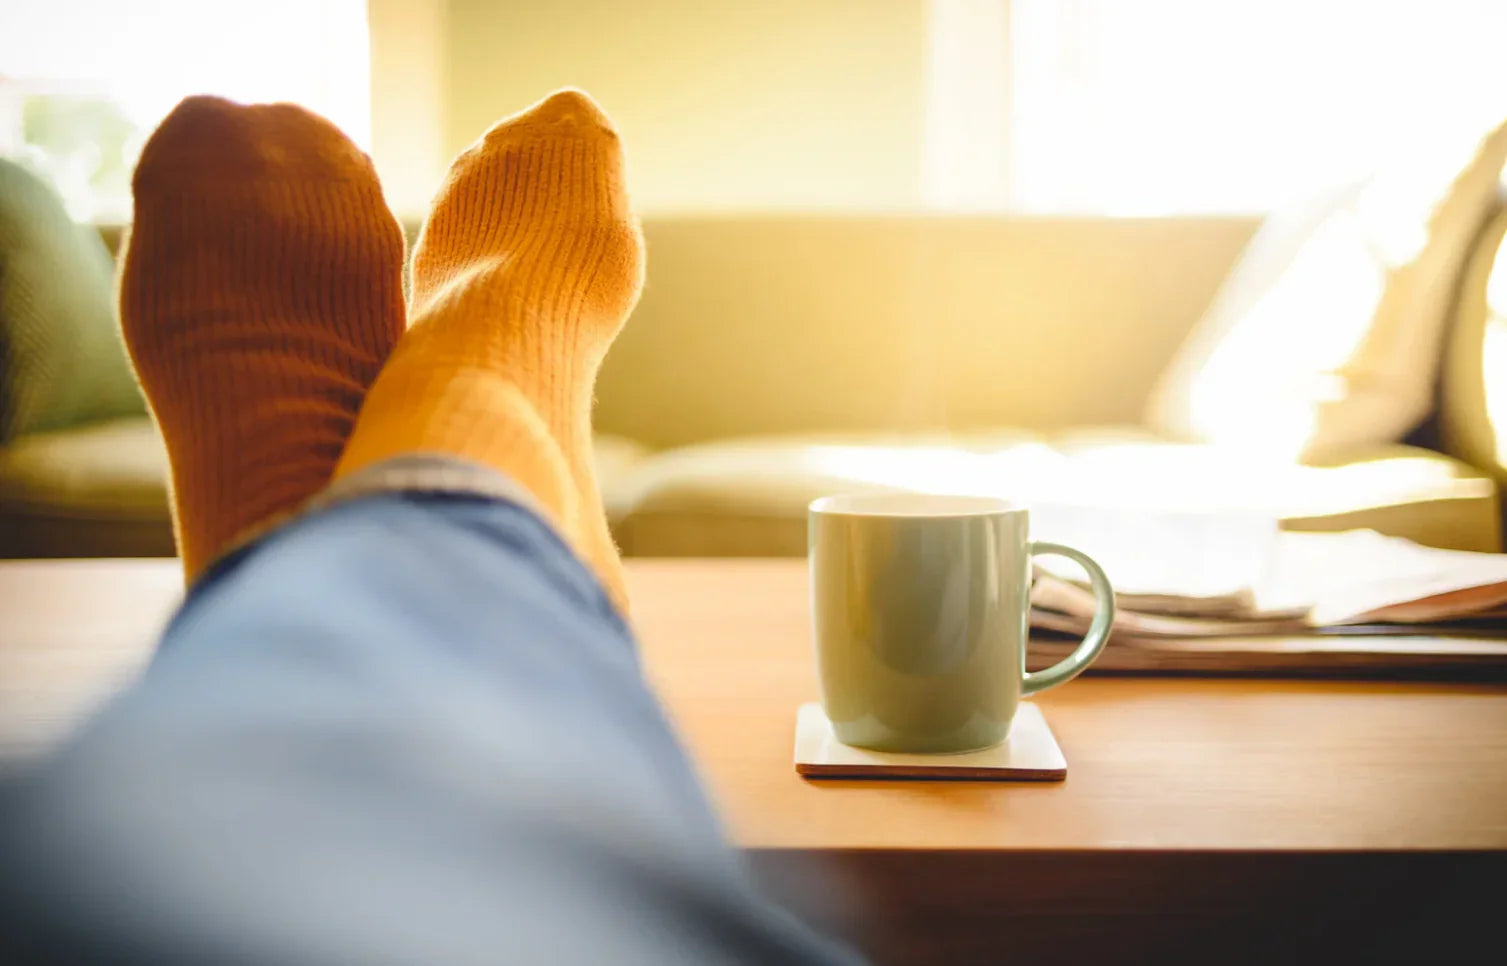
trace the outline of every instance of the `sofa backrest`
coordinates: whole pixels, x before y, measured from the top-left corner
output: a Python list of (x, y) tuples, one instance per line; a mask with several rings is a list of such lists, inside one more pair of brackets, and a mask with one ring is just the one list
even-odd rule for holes
[(1008, 426), (1048, 429), (1072, 425), (1136, 423), (1153, 382), (1202, 311), (1257, 224), (1246, 218), (1091, 219), (905, 215), (712, 215), (645, 218), (649, 280), (640, 305), (608, 357), (598, 389), (597, 426), (660, 448), (734, 435), (822, 430), (959, 429)]

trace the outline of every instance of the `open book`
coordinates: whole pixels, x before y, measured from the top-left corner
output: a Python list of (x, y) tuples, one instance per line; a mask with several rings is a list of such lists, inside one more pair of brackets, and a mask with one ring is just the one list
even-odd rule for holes
[[(1201, 664), (1214, 662), (1224, 643), (1250, 650), (1308, 651), (1395, 654), (1402, 648), (1434, 655), (1461, 650), (1507, 664), (1507, 555), (1440, 550), (1366, 530), (1331, 533), (1282, 532), (1273, 520), (1201, 514), (1117, 516), (1110, 510), (1033, 509), (1033, 535), (1078, 546), (1100, 561), (1117, 590), (1113, 643), (1163, 653), (1202, 654)], [(1032, 626), (1076, 636), (1085, 632), (1095, 609), (1092, 596), (1068, 562), (1042, 556), (1032, 588)]]
[[(1076, 546), (1098, 559), (1114, 583), (1125, 632), (1161, 636), (1199, 636), (1218, 633), (1281, 633), (1356, 624), (1499, 620), (1507, 614), (1507, 555), (1441, 550), (1367, 530), (1332, 533), (1282, 532), (1273, 521), (1245, 516), (1141, 514), (1033, 508), (1033, 535)], [(1033, 593), (1033, 605), (1045, 611), (1086, 618), (1092, 615), (1093, 600), (1071, 563), (1042, 556)]]

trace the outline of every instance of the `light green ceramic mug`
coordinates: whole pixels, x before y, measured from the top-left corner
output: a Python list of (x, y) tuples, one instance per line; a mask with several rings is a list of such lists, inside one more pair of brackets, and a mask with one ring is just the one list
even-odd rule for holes
[[(840, 741), (855, 746), (895, 752), (954, 752), (991, 746), (1005, 739), (1020, 699), (1073, 679), (1102, 652), (1114, 617), (1114, 591), (1102, 570), (1089, 556), (1066, 546), (1029, 540), (1028, 510), (997, 498), (916, 494), (829, 496), (810, 505), (809, 538), (814, 633), (823, 706)], [(1085, 639), (1068, 658), (1046, 670), (1026, 672), (1031, 556), (1046, 554), (1066, 556), (1087, 570), (1098, 608)]]

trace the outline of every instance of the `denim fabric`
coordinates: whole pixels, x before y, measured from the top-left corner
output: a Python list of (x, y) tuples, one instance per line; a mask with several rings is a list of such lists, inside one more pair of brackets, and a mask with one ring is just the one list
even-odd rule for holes
[(815, 935), (754, 891), (737, 855), (727, 847), (691, 767), (639, 672), (634, 640), (593, 577), (540, 519), (518, 504), (476, 497), (390, 493), (351, 499), (295, 521), (214, 568), (191, 592), (146, 673), (50, 759), (6, 781), (0, 792), (0, 917), (9, 961), (201, 964), (348, 964), (849, 962), (851, 953)]

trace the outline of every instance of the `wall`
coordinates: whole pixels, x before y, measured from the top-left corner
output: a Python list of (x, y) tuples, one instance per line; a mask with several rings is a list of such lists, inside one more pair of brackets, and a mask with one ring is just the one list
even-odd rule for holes
[(444, 54), (447, 5), (445, 0), (368, 0), (372, 104), (371, 151), (390, 206), (411, 219), (425, 211), (450, 157), (444, 152), (445, 94)]
[(564, 0), (499, 3), (488, 0), (450, 0), (444, 30), (444, 152), (448, 158), (476, 139), (499, 117), (517, 111), (555, 88), (572, 84), (590, 91), (617, 121), (629, 150), (630, 187), (642, 211), (763, 207), (873, 208), (920, 204), (927, 7), (925, 0), (762, 0), (756, 3), (685, 0)]

